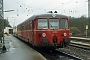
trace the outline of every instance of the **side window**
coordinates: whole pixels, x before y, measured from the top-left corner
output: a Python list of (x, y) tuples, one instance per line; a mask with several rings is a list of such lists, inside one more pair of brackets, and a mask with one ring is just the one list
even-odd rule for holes
[(21, 31), (23, 31), (23, 26), (21, 24)]
[(19, 25), (17, 28), (17, 31), (19, 31)]
[(26, 30), (28, 30), (28, 23), (26, 23)]
[(26, 29), (26, 23), (25, 25), (25, 31)]
[(32, 21), (32, 28), (34, 28), (34, 21)]
[(23, 30), (27, 29), (25, 27), (25, 22), (23, 25)]
[(23, 27), (23, 32), (24, 30), (24, 24), (22, 25)]
[(32, 29), (32, 21), (30, 21), (30, 29)]
[(28, 26), (27, 22), (25, 22), (25, 30), (27, 30)]

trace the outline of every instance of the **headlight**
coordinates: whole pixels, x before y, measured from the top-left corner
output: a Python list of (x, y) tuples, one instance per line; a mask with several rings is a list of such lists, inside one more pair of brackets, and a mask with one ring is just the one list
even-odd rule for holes
[(64, 36), (67, 36), (66, 32), (65, 34), (64, 32)]
[(42, 36), (45, 37), (47, 35), (44, 33), (42, 33)]

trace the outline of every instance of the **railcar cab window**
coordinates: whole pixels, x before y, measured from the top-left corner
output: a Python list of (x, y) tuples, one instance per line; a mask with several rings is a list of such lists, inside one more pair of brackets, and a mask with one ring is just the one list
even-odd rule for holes
[(59, 19), (49, 19), (49, 21), (50, 25), (49, 23), (50, 29), (59, 29)]
[(68, 20), (66, 19), (60, 19), (60, 28), (63, 29), (68, 29)]
[(47, 19), (38, 19), (38, 29), (48, 29), (48, 23)]

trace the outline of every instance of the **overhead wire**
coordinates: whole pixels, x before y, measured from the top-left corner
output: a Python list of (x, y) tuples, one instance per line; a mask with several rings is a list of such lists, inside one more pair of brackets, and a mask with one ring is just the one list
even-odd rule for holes
[[(69, 3), (75, 0), (71, 0), (65, 3), (61, 3), (64, 5)], [(13, 0), (10, 1), (13, 1), (20, 5), (20, 6), (22, 5), (18, 2)], [(35, 0), (29, 5), (31, 5), (37, 0)], [(61, 6), (61, 5), (54, 8), (55, 9)], [(36, 7), (32, 7), (30, 8), (34, 8)], [(35, 9), (39, 9), (41, 8), (37, 8)], [(23, 5), (27, 6), (24, 4), (23, 4)], [(53, 0), (52, 2), (54, 2)], [(87, 1), (86, 0), (86, 2), (87, 2)], [(50, 3), (51, 3), (51, 2), (50, 1)], [(77, 3), (77, 2), (76, 1), (76, 3)], [(49, 4), (49, 3), (48, 2), (48, 4)], [(47, 5), (47, 4), (46, 3), (46, 5)], [(45, 6), (44, 5), (44, 7), (45, 7)]]
[[(54, 8), (55, 9), (63, 5), (65, 5), (75, 0), (71, 0), (65, 3), (61, 3), (63, 4)], [(76, 0), (75, 3), (78, 3)], [(86, 0), (85, 2), (87, 2)]]
[[(42, 10), (46, 11), (46, 9), (41, 8), (29, 7), (37, 0), (35, 0), (30, 4), (31, 5), (27, 7), (31, 8), (40, 9), (44, 9)], [(12, 0), (14, 2), (20, 5), (21, 8), (23, 6), (21, 5), (27, 6), (25, 4), (20, 4), (19, 2)], [(54, 1), (47, 3), (46, 6), (51, 3), (55, 1), (55, 0)], [(44, 5), (43, 7), (45, 7)], [(27, 9), (27, 8), (26, 7), (26, 9)]]
[[(79, 9), (81, 9), (85, 7), (88, 7), (88, 5), (83, 5), (85, 6), (75, 7), (71, 9), (68, 10), (74, 10), (72, 11)], [(86, 3), (88, 2), (86, 1), (85, 1)], [(77, 3), (78, 3), (78, 2), (77, 1)]]
[(30, 6), (34, 3), (35, 3), (36, 0), (32, 0), (34, 1), (30, 4)]
[[(71, 0), (65, 3), (62, 3), (63, 6), (64, 4), (65, 5), (73, 1), (74, 0)], [(53, 10), (61, 6), (60, 4), (60, 6), (58, 6), (53, 9), (51, 10)]]
[(29, 7), (37, 0), (35, 0), (30, 4), (30, 6), (26, 6), (25, 4), (22, 4), (16, 1), (12, 0), (10, 1), (12, 1), (18, 4), (19, 4), (20, 8), (21, 7), (25, 6), (25, 9), (28, 9), (28, 7), (32, 8), (33, 7)]
[[(25, 4), (22, 4), (16, 1), (12, 0), (14, 2), (20, 5), (20, 7), (22, 7), (24, 11), (25, 13), (25, 9), (28, 11), (28, 15), (30, 10), (32, 11), (30, 12), (33, 12), (33, 8), (38, 9), (43, 9), (41, 8), (31, 7), (32, 4), (37, 0), (35, 0), (29, 5), (31, 6), (26, 6)], [(24, 5), (25, 7), (24, 9), (23, 7)], [(45, 9), (42, 10), (47, 11)], [(28, 9), (29, 7), (30, 9)]]
[(58, 0), (54, 0), (52, 1), (51, 1), (43, 6), (41, 7), (45, 7), (49, 5), (55, 1), (56, 1)]
[[(82, 8), (80, 7), (78, 7), (69, 9), (68, 8), (69, 12), (78, 12), (76, 10), (77, 8), (80, 9)], [(78, 3), (76, 0), (75, 3)], [(87, 7), (85, 6), (81, 7), (84, 8), (82, 7)], [(84, 2), (89, 2), (87, 1), (86, 1)], [(62, 10), (60, 9), (59, 9), (57, 10)], [(64, 12), (65, 14), (65, 9)], [(81, 2), (80, 1), (80, 3), (81, 3)], [(60, 6), (59, 5), (59, 7), (60, 7)], [(57, 7), (56, 6), (56, 8), (57, 8)], [(74, 9), (75, 9), (75, 10), (74, 11)]]
[[(33, 1), (30, 5), (31, 6), (27, 6), (24, 4), (20, 4), (20, 3), (13, 0), (15, 2), (20, 5), (21, 8), (23, 5), (28, 8), (25, 9), (28, 11), (29, 14), (30, 10), (33, 12), (33, 8), (38, 9), (43, 9), (46, 13), (46, 10), (48, 10), (50, 9), (45, 9), (41, 8), (31, 7), (32, 4), (33, 6), (33, 2), (34, 4), (36, 0)], [(63, 6), (74, 1), (75, 0), (71, 0), (65, 3), (62, 2), (62, 5), (56, 7), (50, 10), (52, 10), (56, 10), (58, 7)], [(50, 2), (43, 6), (41, 7), (45, 7), (49, 4), (53, 3), (55, 1), (51, 1), (53, 2)], [(68, 9), (70, 10), (74, 9), (73, 7), (72, 9)], [(78, 3), (76, 0), (75, 3)]]

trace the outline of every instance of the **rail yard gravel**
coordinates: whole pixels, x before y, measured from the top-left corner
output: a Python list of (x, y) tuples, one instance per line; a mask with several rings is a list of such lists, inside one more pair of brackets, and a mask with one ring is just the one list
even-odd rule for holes
[(90, 50), (86, 50), (74, 47), (69, 46), (65, 48), (60, 48), (56, 50), (66, 52), (73, 55), (74, 55), (83, 59), (84, 60), (90, 60)]

